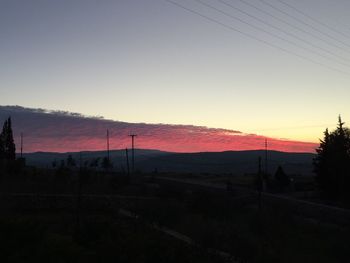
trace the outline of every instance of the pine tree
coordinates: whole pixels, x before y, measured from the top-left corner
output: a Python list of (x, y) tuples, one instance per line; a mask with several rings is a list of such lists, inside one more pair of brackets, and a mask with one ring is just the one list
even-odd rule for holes
[(329, 132), (328, 127), (324, 133), (324, 139), (320, 141), (320, 145), (318, 149), (316, 149), (317, 155), (315, 159), (314, 160), (314, 171), (316, 174), (316, 181), (319, 187), (323, 192), (324, 194), (329, 195), (330, 195), (335, 192), (335, 188), (332, 182), (332, 177), (328, 167), (329, 167), (330, 159), (330, 136)]
[(0, 160), (5, 158), (5, 153), (4, 138), (4, 134), (2, 131), (0, 134)]
[(290, 179), (287, 174), (286, 174), (281, 166), (278, 166), (277, 170), (274, 176), (275, 181), (278, 188), (278, 190), (283, 191), (287, 187), (290, 185)]
[(4, 123), (2, 131), (0, 135), (0, 157), (1, 159), (14, 160), (16, 159), (16, 149), (13, 137), (12, 126), (11, 118), (9, 117)]
[(104, 157), (101, 164), (103, 169), (107, 170), (112, 167), (112, 163), (111, 162), (108, 158), (109, 157)]
[(5, 143), (5, 158), (9, 160), (15, 160), (16, 158), (16, 149), (13, 136), (12, 126), (11, 117), (9, 117), (7, 121), (7, 124), (5, 128), (6, 132)]
[(350, 131), (348, 128), (344, 128), (344, 124), (341, 119), (341, 117), (339, 117), (337, 129), (330, 133), (326, 130), (324, 134), (324, 138), (321, 142), (319, 147), (317, 150), (317, 155), (314, 161), (314, 170), (316, 174), (316, 180), (321, 191), (326, 197), (335, 199), (350, 200), (350, 194), (348, 190), (350, 186)]
[(66, 162), (68, 167), (71, 168), (76, 166), (76, 163), (72, 156), (73, 155), (68, 155), (67, 160)]
[(6, 157), (6, 146), (7, 130), (7, 122), (9, 121), (5, 120), (5, 122), (4, 122), (2, 131), (0, 135), (0, 159), (5, 159)]

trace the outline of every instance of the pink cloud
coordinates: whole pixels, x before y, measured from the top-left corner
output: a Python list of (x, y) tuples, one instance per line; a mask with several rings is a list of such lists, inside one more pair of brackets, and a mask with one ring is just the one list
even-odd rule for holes
[[(218, 151), (237, 150), (248, 150), (263, 149), (266, 137), (252, 134), (245, 134), (241, 132), (232, 130), (202, 127), (203, 126), (158, 124), (134, 123), (129, 123), (117, 121), (107, 120), (95, 117), (87, 117), (77, 114), (73, 114), (65, 112), (54, 112), (10, 106), (0, 106), (0, 121), (3, 121), (6, 117), (11, 116), (13, 121), (13, 126), (17, 147), (19, 150), (19, 134), (23, 131), (25, 141), (24, 148), (25, 152), (44, 151), (64, 152), (75, 151), (102, 150), (106, 148), (106, 130), (109, 129), (110, 135), (110, 149), (117, 149), (130, 147), (130, 138), (127, 136), (132, 133), (138, 134), (136, 141), (136, 148), (153, 149), (157, 149), (165, 151), (180, 152)], [(268, 138), (269, 149), (274, 150), (290, 152), (314, 152), (317, 146), (315, 143), (311, 143)]]

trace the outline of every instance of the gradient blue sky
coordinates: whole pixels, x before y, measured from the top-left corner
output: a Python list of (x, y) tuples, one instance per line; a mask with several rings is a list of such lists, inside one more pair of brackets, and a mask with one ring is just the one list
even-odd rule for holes
[[(209, 21), (163, 0), (124, 0), (116, 1), (63, 0), (59, 1), (39, 0), (0, 0), (0, 105), (20, 105), (29, 107), (71, 111), (91, 115), (101, 115), (107, 118), (131, 122), (190, 124), (238, 130), (245, 132), (304, 141), (317, 141), (326, 127), (334, 128), (338, 114), (342, 114), (344, 120), (350, 122), (350, 1), (340, 0), (283, 0), (338, 31), (333, 31), (305, 17), (275, 0), (263, 0), (302, 20), (303, 24), (273, 9), (259, 0), (244, 0), (283, 20), (313, 34), (306, 34), (248, 6), (237, 0), (224, 0), (256, 17), (299, 37), (295, 39), (242, 14), (215, 0), (202, 1), (267, 31), (330, 57), (330, 60), (299, 48), (191, 0), (172, 0), (180, 4), (241, 31), (337, 70), (329, 69), (267, 45)], [(312, 48), (298, 39), (302, 39), (324, 50)], [(309, 24), (325, 34), (311, 29), (305, 23)]]

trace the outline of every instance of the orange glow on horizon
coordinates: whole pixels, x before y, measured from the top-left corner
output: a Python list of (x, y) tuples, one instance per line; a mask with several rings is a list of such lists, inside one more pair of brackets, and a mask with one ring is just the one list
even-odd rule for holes
[(202, 126), (161, 124), (131, 123), (109, 120), (98, 118), (85, 117), (81, 115), (58, 112), (46, 112), (18, 107), (9, 107), (0, 112), (3, 116), (11, 116), (13, 121), (13, 126), (14, 134), (17, 146), (20, 145), (20, 133), (24, 133), (24, 152), (34, 152), (38, 151), (53, 152), (68, 152), (91, 151), (106, 150), (106, 131), (109, 130), (110, 145), (110, 149), (121, 149), (130, 148), (131, 141), (128, 135), (133, 133), (138, 135), (135, 146), (140, 149), (155, 149), (172, 152), (211, 152), (253, 150), (264, 149), (266, 138), (268, 141), (268, 149), (272, 150), (288, 152), (314, 152), (318, 144), (314, 143), (280, 139), (253, 134), (248, 134), (234, 130), (215, 128), (210, 128)]

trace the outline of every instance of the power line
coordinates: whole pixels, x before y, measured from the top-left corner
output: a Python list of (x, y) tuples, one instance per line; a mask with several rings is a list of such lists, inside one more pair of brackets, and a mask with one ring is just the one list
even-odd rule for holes
[(201, 1), (202, 0), (193, 0), (200, 3), (205, 6), (214, 10), (229, 17), (247, 25), (254, 28), (255, 29), (263, 32), (281, 40), (288, 43), (293, 45), (299, 48), (315, 54), (325, 59), (329, 60), (334, 61), (345, 66), (350, 67), (350, 65), (346, 63), (338, 61), (338, 60), (320, 53), (309, 48), (305, 48), (305, 47), (300, 45), (295, 42), (289, 40), (279, 36), (279, 35), (272, 33), (260, 27), (254, 25), (240, 18), (236, 17), (232, 15), (213, 6)]
[(227, 6), (256, 20), (268, 26), (284, 33), (285, 34), (295, 38), (311, 46), (320, 50), (345, 61), (350, 61), (350, 60), (343, 57), (333, 52), (323, 48), (298, 36), (270, 23), (266, 22), (266, 21), (247, 12), (222, 0), (216, 0), (223, 4)]
[(228, 29), (239, 33), (249, 38), (250, 38), (284, 52), (295, 56), (312, 63), (329, 69), (346, 75), (349, 75), (349, 73), (345, 71), (339, 69), (314, 60), (294, 52), (267, 41), (259, 38), (251, 34), (247, 33), (243, 31), (221, 22), (218, 20), (212, 18), (192, 9), (184, 6), (178, 3), (171, 0), (163, 0), (185, 10), (191, 13), (201, 17), (209, 21), (222, 26)]
[[(271, 43), (256, 37), (241, 30), (235, 28), (229, 25), (223, 23), (217, 20), (202, 14), (194, 10), (184, 6), (176, 2), (169, 0), (164, 0), (184, 9), (190, 12), (200, 16), (215, 23), (235, 31), (261, 42), (279, 49), (290, 54), (292, 54), (301, 58), (323, 66), (343, 73), (347, 74), (349, 73), (332, 67), (325, 64), (306, 57)], [(324, 58), (330, 60), (334, 60), (326, 56), (317, 52), (301, 46), (292, 41), (290, 41), (270, 32), (260, 28), (245, 21), (239, 18), (237, 18), (223, 11), (205, 3), (199, 0), (194, 0), (223, 14), (239, 21), (252, 27), (256, 29), (264, 32), (286, 42), (303, 49), (316, 54)], [(349, 64), (343, 63), (338, 61), (337, 63), (343, 64), (348, 67), (350, 66)]]
[(258, 7), (251, 3), (244, 0), (237, 0), (253, 8), (258, 11), (263, 13), (275, 19), (276, 20), (281, 22), (297, 30), (313, 37), (314, 38), (319, 40), (329, 45), (337, 48), (344, 51), (348, 52), (348, 50), (341, 46), (335, 44), (326, 40), (311, 32), (292, 24), (287, 21), (284, 20), (265, 10)]
[(350, 47), (350, 45), (340, 40), (335, 38), (327, 33), (326, 33), (307, 23), (283, 10), (273, 5), (265, 0), (258, 0), (261, 2), (279, 12), (306, 26), (323, 35), (329, 37), (327, 38), (331, 39), (348, 47)]
[(311, 20), (334, 32), (339, 33), (337, 34), (344, 36), (342, 37), (350, 38), (350, 36), (345, 34), (342, 32), (338, 30), (333, 27), (332, 27), (313, 17), (304, 12), (299, 9), (298, 9), (290, 4), (285, 2), (281, 0), (275, 0), (290, 8), (294, 10), (300, 14), (301, 14), (305, 17), (306, 17)]

